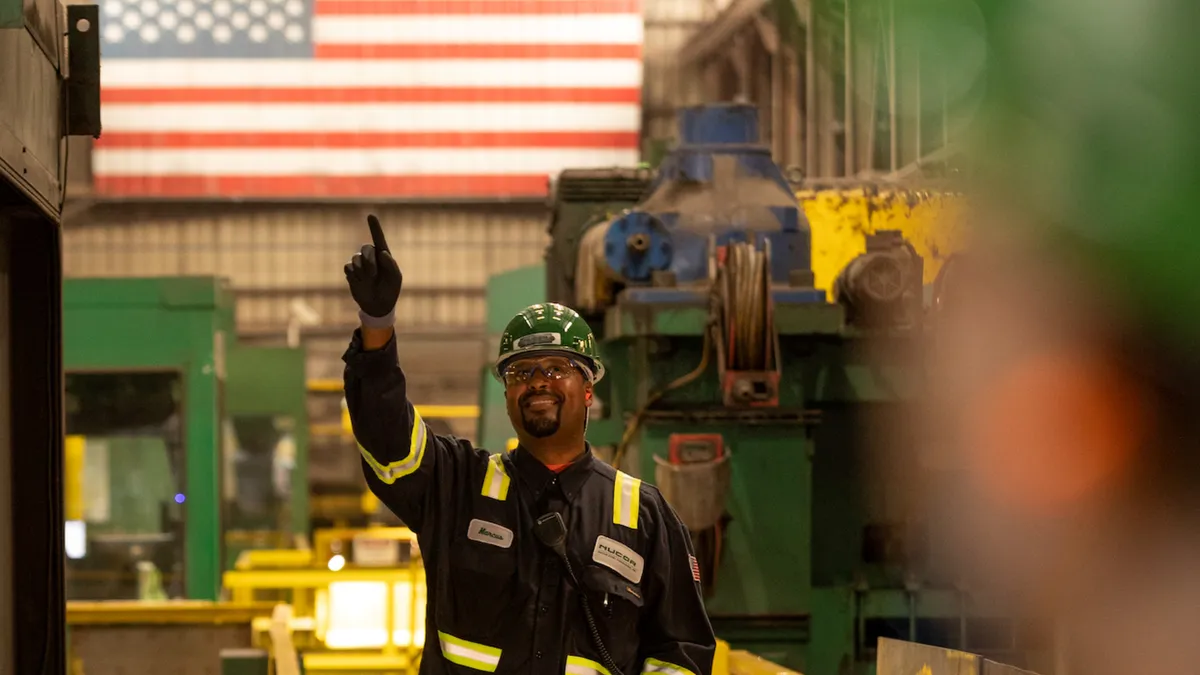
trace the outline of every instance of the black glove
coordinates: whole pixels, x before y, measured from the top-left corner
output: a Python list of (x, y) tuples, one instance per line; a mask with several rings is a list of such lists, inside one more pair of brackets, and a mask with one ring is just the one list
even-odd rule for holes
[(360, 318), (367, 327), (391, 327), (394, 322), (394, 309), (402, 288), (402, 273), (397, 263), (391, 255), (377, 216), (369, 215), (368, 221), (373, 243), (364, 245), (344, 267), (351, 294), (360, 309)]

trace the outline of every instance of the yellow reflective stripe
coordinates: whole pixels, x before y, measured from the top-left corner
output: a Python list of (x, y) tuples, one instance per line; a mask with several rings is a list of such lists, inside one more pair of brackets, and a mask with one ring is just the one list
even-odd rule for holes
[(575, 656), (568, 656), (565, 671), (568, 675), (611, 675), (609, 671), (598, 662), (586, 658)]
[(488, 465), (481, 490), (483, 496), (502, 501), (506, 500), (510, 482), (510, 478), (507, 473), (500, 454), (492, 454), (489, 459)]
[(618, 470), (614, 483), (613, 512), (613, 523), (637, 530), (638, 520), (641, 480), (632, 477)]
[(359, 444), (360, 453), (379, 479), (386, 484), (393, 484), (397, 479), (402, 478), (416, 471), (419, 467), (423, 458), (427, 442), (427, 428), (419, 414), (413, 406), (413, 421), (409, 453), (399, 461), (384, 465), (377, 461), (363, 446)]
[(656, 659), (652, 658), (647, 658), (644, 663), (642, 673), (661, 673), (665, 675), (695, 675), (692, 671), (684, 667)]
[(438, 636), (442, 654), (446, 660), (458, 665), (487, 672), (495, 672), (501, 657), (502, 651), (496, 648), (463, 640), (439, 631)]

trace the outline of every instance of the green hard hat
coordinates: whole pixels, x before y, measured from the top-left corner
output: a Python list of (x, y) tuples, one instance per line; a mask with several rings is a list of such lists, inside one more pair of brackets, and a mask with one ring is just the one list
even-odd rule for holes
[(513, 317), (506, 327), (501, 339), (493, 374), (499, 379), (503, 379), (502, 366), (514, 357), (536, 353), (563, 352), (582, 358), (591, 372), (593, 382), (599, 381), (605, 372), (591, 328), (577, 312), (565, 306), (555, 303), (537, 303), (526, 308)]

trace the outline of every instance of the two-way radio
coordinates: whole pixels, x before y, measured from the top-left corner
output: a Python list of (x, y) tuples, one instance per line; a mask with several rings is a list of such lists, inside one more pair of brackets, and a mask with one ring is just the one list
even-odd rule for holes
[(554, 551), (563, 562), (571, 579), (578, 591), (594, 645), (611, 675), (623, 675), (613, 660), (602, 641), (585, 591), (570, 562), (565, 546), (567, 530), (560, 513), (552, 512), (539, 517), (534, 528), (535, 534), (541, 543)]

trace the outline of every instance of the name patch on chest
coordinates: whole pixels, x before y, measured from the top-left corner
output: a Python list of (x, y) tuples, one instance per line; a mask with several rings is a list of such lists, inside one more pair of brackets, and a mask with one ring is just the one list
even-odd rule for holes
[(469, 524), (468, 539), (502, 548), (510, 548), (513, 542), (513, 531), (497, 524), (477, 519), (473, 519)]
[(644, 559), (632, 549), (610, 538), (603, 536), (598, 536), (593, 553), (593, 561), (611, 569), (635, 584), (639, 583), (643, 573)]

